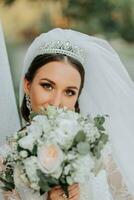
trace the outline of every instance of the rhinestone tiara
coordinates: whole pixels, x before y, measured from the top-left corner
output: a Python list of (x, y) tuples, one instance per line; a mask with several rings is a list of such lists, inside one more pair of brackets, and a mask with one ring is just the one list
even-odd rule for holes
[(57, 53), (66, 55), (72, 57), (76, 59), (81, 63), (84, 64), (85, 58), (85, 51), (81, 48), (75, 45), (71, 45), (73, 44), (69, 41), (61, 41), (57, 40), (59, 41), (52, 41), (48, 43), (43, 43), (45, 44), (40, 47), (39, 47), (38, 51), (40, 51), (37, 53), (42, 54), (46, 54)]

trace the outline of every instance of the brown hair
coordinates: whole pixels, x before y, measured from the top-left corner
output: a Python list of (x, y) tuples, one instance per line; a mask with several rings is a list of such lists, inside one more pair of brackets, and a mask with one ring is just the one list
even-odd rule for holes
[[(75, 59), (69, 56), (64, 55), (60, 54), (42, 54), (44, 55), (39, 55), (36, 57), (35, 57), (30, 66), (26, 74), (25, 73), (25, 78), (30, 82), (32, 82), (36, 74), (37, 70), (43, 66), (44, 65), (50, 62), (55, 61), (65, 61), (65, 60), (75, 68), (77, 69), (80, 74), (81, 78), (81, 84), (79, 92), (79, 96), (81, 93), (81, 91), (83, 87), (84, 83), (85, 72), (83, 67), (81, 63)], [(24, 96), (21, 107), (21, 113), (23, 117), (26, 121), (29, 121), (29, 110), (26, 105), (26, 99), (25, 94)], [(75, 105), (75, 110), (76, 112), (80, 112), (78, 100), (77, 101)]]

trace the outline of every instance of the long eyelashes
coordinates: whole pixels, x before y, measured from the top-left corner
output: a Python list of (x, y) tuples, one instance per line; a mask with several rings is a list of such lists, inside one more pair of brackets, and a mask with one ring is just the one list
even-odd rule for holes
[(41, 86), (46, 89), (50, 91), (51, 89), (52, 91), (53, 87), (50, 83), (41, 83)]
[(68, 89), (70, 90), (66, 90), (65, 93), (67, 96), (73, 96), (77, 93), (75, 91)]
[[(54, 88), (52, 84), (50, 83), (41, 83), (40, 85), (45, 89), (48, 91), (52, 91)], [(76, 92), (75, 91), (70, 89), (66, 89), (65, 91), (65, 95), (69, 97), (76, 95)]]

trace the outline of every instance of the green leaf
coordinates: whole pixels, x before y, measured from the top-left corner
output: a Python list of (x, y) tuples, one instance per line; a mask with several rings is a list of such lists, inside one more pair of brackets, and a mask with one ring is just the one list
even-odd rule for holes
[(39, 181), (39, 185), (41, 189), (41, 191), (45, 193), (46, 192), (47, 192), (53, 187), (57, 185), (59, 185), (59, 180), (57, 180), (57, 179), (52, 177), (45, 174), (40, 170), (37, 170), (37, 174), (40, 180)]
[(104, 145), (105, 144), (108, 142), (108, 135), (104, 133), (102, 133), (101, 138), (101, 139)]
[(4, 178), (0, 177), (0, 181), (5, 184), (7, 183), (5, 182), (7, 182)]
[(31, 112), (29, 117), (31, 121), (35, 116), (39, 115), (39, 113), (33, 112)]
[(20, 152), (26, 149), (22, 148), (18, 143), (17, 147), (17, 151)]
[(69, 194), (68, 187), (69, 186), (67, 182), (66, 178), (60, 178), (60, 185), (62, 188), (64, 192), (67, 197), (68, 198), (69, 198)]
[(2, 174), (0, 177), (0, 180), (3, 184), (2, 189), (8, 191), (6, 190), (10, 190), (10, 191), (15, 188), (14, 180), (13, 175), (14, 170), (13, 172), (13, 166), (12, 166), (8, 164), (6, 167), (6, 169), (4, 171), (4, 178)]
[(15, 184), (12, 182), (10, 183), (3, 179), (3, 181), (0, 177), (0, 181), (3, 182), (4, 186), (1, 187), (2, 190), (6, 190), (6, 191), (10, 190), (10, 191), (15, 188)]
[(84, 142), (86, 140), (86, 136), (84, 132), (85, 131), (80, 130), (80, 132), (79, 130), (76, 136), (75, 135), (74, 141), (76, 144), (80, 142)]
[(101, 131), (105, 131), (105, 128), (102, 126), (100, 126), (99, 129)]
[(47, 182), (40, 180), (39, 183), (38, 183), (43, 193), (44, 192), (45, 193), (51, 190), (51, 188)]
[(37, 145), (35, 144), (32, 151), (32, 155), (37, 156)]
[(77, 148), (78, 152), (82, 155), (85, 155), (89, 153), (90, 151), (90, 147), (89, 143), (85, 142), (79, 142), (81, 143), (77, 144)]
[(64, 192), (68, 199), (69, 197), (68, 184), (62, 184), (61, 186)]
[(105, 117), (103, 116), (99, 116), (98, 114), (98, 116), (94, 118), (95, 125), (99, 130), (104, 131), (105, 130), (103, 126), (103, 125), (105, 121)]

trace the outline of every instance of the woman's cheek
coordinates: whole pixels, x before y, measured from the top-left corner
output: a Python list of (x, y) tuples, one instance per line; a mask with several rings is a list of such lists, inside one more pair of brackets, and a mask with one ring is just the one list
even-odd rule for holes
[(75, 97), (69, 98), (67, 96), (64, 102), (64, 106), (68, 108), (69, 110), (73, 110), (75, 106), (77, 99), (77, 97)]
[(47, 105), (50, 99), (50, 95), (51, 96), (49, 92), (40, 90), (36, 90), (36, 92), (33, 92), (31, 96), (31, 102), (33, 111), (40, 111), (38, 110), (42, 107), (45, 107), (46, 103)]

